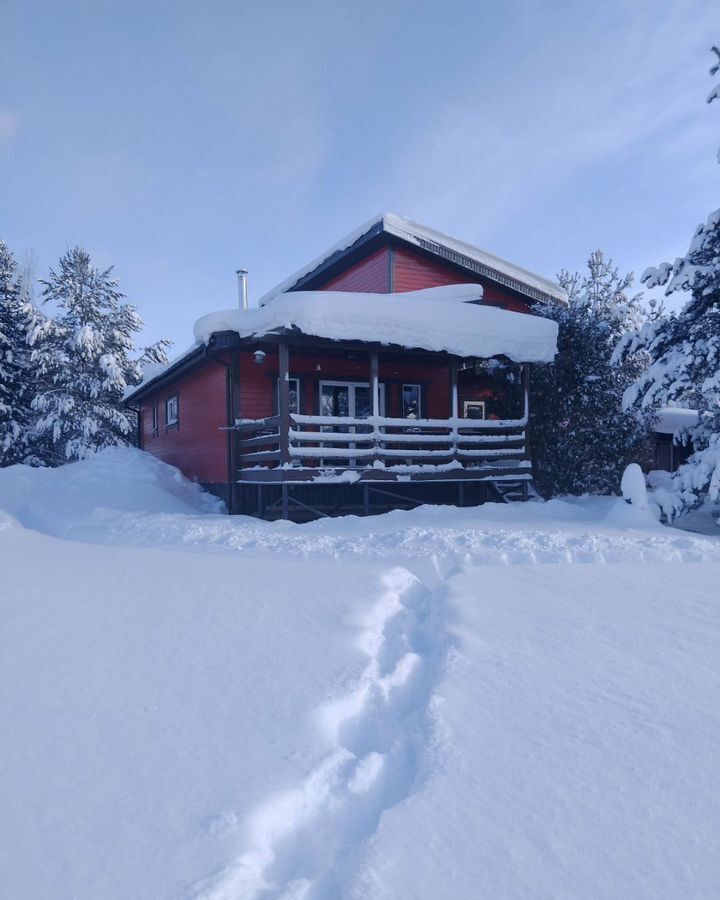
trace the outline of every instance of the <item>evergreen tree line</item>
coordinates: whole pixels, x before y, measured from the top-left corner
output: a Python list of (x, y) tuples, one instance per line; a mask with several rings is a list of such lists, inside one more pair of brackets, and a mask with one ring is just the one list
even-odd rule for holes
[[(720, 501), (720, 208), (697, 227), (684, 257), (645, 270), (640, 281), (649, 288), (664, 286), (666, 297), (680, 290), (690, 296), (678, 313), (666, 314), (662, 306), (651, 303), (644, 307), (640, 295), (627, 296), (633, 279), (621, 276), (599, 252), (591, 256), (586, 276), (561, 273), (558, 279), (569, 295), (568, 308), (535, 309), (559, 323), (558, 356), (553, 364), (537, 368), (530, 426), (540, 490), (546, 495), (587, 492), (615, 492), (624, 463), (642, 456), (648, 428), (657, 410), (670, 405), (698, 410), (697, 425), (679, 431), (674, 440), (691, 447), (691, 458), (674, 473), (668, 487), (657, 488), (652, 495), (665, 521), (701, 506), (707, 500)], [(720, 74), (720, 48), (713, 46), (711, 76)], [(709, 104), (720, 98), (720, 82), (706, 98)]]
[(14, 255), (4, 241), (0, 239), (0, 467), (18, 463), (53, 467), (81, 458), (109, 446), (135, 444), (136, 415), (122, 403), (125, 390), (140, 383), (144, 364), (151, 362), (167, 363), (165, 339), (138, 351), (134, 342), (144, 324), (133, 306), (124, 302), (111, 268), (103, 271), (92, 265), (89, 254), (81, 246), (68, 250), (41, 283), (43, 309), (33, 304), (28, 284), (21, 278)]
[(633, 274), (623, 275), (599, 249), (589, 256), (586, 273), (559, 272), (558, 281), (568, 295), (568, 306), (535, 305), (534, 313), (553, 319), (558, 325), (558, 353), (553, 363), (532, 367), (529, 433), (537, 488), (544, 497), (582, 493), (605, 494), (617, 493), (623, 470), (629, 462), (650, 457), (652, 415), (623, 409), (624, 394), (645, 369), (646, 357), (642, 352), (629, 353), (621, 359), (614, 359), (614, 350), (625, 334), (635, 330), (656, 314), (655, 305), (643, 302), (642, 293), (631, 293)]

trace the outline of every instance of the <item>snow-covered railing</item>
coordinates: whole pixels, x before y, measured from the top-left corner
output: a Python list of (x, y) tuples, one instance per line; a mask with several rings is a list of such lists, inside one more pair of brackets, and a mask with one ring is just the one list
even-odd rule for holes
[(315, 425), (319, 426), (332, 425), (367, 426), (413, 428), (423, 429), (428, 428), (495, 430), (522, 428), (527, 425), (527, 416), (515, 419), (504, 420), (494, 419), (471, 419), (460, 417), (440, 419), (412, 419), (406, 418), (376, 417), (370, 416), (365, 418), (337, 417), (309, 415), (291, 414), (291, 418), (294, 423), (300, 425)]
[(526, 417), (509, 420), (480, 420), (461, 418), (411, 420), (403, 418), (379, 417), (360, 418), (316, 416), (289, 414), (284, 431), (281, 416), (249, 421), (240, 420), (235, 427), (240, 433), (238, 444), (240, 466), (293, 464), (341, 468), (364, 468), (407, 464), (436, 465), (455, 461), (466, 467), (491, 463), (498, 467), (527, 459), (525, 444)]

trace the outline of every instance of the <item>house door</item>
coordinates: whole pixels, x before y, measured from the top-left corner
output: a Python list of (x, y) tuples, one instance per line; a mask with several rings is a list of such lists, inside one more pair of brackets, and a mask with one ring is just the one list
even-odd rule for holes
[[(322, 381), (320, 385), (320, 411), (322, 416), (363, 419), (372, 416), (372, 403), (369, 383)], [(354, 425), (350, 426), (340, 425), (323, 426), (323, 431), (332, 432), (368, 433), (372, 430), (370, 426)], [(331, 459), (322, 460), (324, 465), (343, 466), (354, 466), (358, 463), (355, 458), (345, 460)], [(379, 402), (380, 416), (384, 415), (384, 384), (379, 384)], [(327, 444), (326, 446), (344, 446), (354, 450), (357, 445), (352, 442), (348, 444)]]

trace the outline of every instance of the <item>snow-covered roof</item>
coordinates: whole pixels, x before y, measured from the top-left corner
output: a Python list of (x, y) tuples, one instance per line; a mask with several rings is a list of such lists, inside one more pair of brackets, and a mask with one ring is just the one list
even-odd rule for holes
[(293, 329), (305, 335), (334, 340), (369, 342), (437, 352), (446, 352), (465, 357), (488, 357), (503, 355), (517, 362), (550, 362), (556, 354), (557, 324), (549, 319), (478, 304), (483, 292), (479, 284), (442, 286), (414, 292), (387, 294), (321, 291), (281, 293), (263, 307), (246, 310), (233, 309), (202, 316), (194, 326), (195, 340), (206, 344), (214, 332), (234, 331), (242, 337), (258, 337)]
[(189, 348), (171, 358), (167, 364), (157, 363), (148, 363), (143, 366), (143, 378), (140, 383), (127, 388), (123, 395), (123, 401), (131, 401), (135, 394), (147, 387), (150, 383), (155, 381), (161, 377), (170, 370), (176, 368), (187, 360), (192, 354), (197, 352), (202, 345), (198, 342), (194, 342)]
[(336, 256), (352, 247), (371, 231), (380, 231), (394, 236), (406, 242), (438, 254), (459, 265), (471, 265), (478, 273), (537, 299), (566, 304), (568, 295), (559, 285), (552, 281), (465, 242), (393, 213), (383, 213), (371, 219), (339, 241), (320, 256), (299, 270), (260, 298), (259, 305), (264, 305), (279, 294), (292, 290), (299, 282)]
[(682, 428), (690, 428), (696, 426), (698, 419), (698, 412), (692, 409), (677, 407), (665, 407), (656, 411), (657, 421), (651, 428), (655, 433), (668, 434), (675, 434)]

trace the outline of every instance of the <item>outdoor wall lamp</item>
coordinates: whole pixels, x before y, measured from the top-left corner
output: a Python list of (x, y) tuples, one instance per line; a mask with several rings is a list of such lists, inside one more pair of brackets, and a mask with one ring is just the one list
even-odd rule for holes
[(266, 353), (261, 349), (257, 349), (254, 353), (254, 359), (256, 364), (261, 365), (265, 363)]

